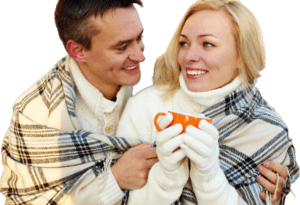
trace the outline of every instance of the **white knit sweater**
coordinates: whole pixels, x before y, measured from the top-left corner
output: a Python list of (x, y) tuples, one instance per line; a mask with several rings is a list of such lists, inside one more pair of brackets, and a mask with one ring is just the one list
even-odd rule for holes
[[(150, 143), (156, 142), (156, 136), (158, 132), (155, 127), (153, 122), (156, 114), (160, 112), (166, 112), (171, 110), (181, 112), (196, 114), (200, 113), (223, 98), (238, 87), (241, 83), (239, 76), (229, 84), (219, 89), (202, 93), (198, 92), (190, 92), (187, 88), (184, 80), (181, 74), (180, 81), (181, 90), (180, 88), (171, 99), (166, 100), (162, 98), (162, 92), (158, 87), (154, 86), (145, 89), (129, 99), (119, 124), (116, 136), (139, 138)], [(246, 204), (240, 196), (239, 198), (235, 189), (229, 184), (222, 171), (219, 172), (213, 181), (206, 181), (201, 174), (197, 170), (192, 168), (189, 173), (188, 169), (181, 168), (169, 178), (163, 175), (160, 166), (159, 162), (152, 167), (149, 173), (147, 184), (143, 188), (136, 190), (130, 192), (129, 204), (157, 204), (168, 205), (178, 199), (185, 184), (181, 181), (183, 174), (190, 174), (193, 188), (197, 198), (198, 204)], [(177, 186), (168, 186), (171, 184), (177, 184)], [(198, 183), (192, 183), (196, 181)]]
[[(116, 131), (119, 120), (128, 99), (132, 94), (132, 86), (122, 86), (117, 94), (117, 98), (116, 102), (111, 101), (107, 99), (103, 96), (101, 92), (88, 82), (80, 70), (75, 60), (69, 58), (70, 65), (71, 71), (71, 75), (74, 80), (76, 88), (75, 90), (76, 94), (76, 114), (79, 122), (82, 129), (95, 133), (107, 135), (111, 136), (115, 136)], [(104, 205), (117, 204), (124, 197), (124, 193), (122, 191), (119, 187), (112, 173), (110, 168), (108, 172), (108, 177), (106, 182), (100, 194), (100, 197)], [(99, 178), (103, 178), (104, 179), (100, 174)]]

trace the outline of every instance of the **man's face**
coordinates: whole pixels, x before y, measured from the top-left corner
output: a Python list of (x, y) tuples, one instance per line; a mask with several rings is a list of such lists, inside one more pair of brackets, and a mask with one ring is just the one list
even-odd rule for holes
[(93, 16), (91, 20), (100, 31), (100, 33), (92, 37), (91, 48), (89, 51), (84, 50), (84, 52), (86, 63), (79, 63), (79, 67), (84, 75), (90, 83), (103, 93), (112, 90), (118, 90), (120, 85), (131, 86), (137, 84), (140, 79), (140, 72), (139, 63), (145, 60), (145, 58), (143, 54), (144, 46), (142, 39), (143, 27), (138, 14), (134, 7), (129, 7), (127, 8), (118, 8), (114, 10), (109, 10), (104, 13), (103, 17), (98, 16), (96, 17)]

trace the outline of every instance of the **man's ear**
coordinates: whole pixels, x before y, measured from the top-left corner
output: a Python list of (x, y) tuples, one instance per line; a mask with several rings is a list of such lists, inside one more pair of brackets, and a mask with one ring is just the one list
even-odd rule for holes
[(76, 61), (80, 63), (85, 63), (86, 61), (83, 48), (81, 45), (72, 40), (69, 40), (67, 43), (67, 49), (70, 56)]

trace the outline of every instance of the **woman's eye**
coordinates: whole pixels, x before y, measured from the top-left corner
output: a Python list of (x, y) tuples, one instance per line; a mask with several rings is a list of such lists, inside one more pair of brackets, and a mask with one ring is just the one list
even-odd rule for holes
[(204, 42), (203, 45), (205, 47), (213, 47), (214, 45), (210, 43), (206, 42)]
[(185, 42), (179, 42), (180, 46), (183, 47), (189, 45)]

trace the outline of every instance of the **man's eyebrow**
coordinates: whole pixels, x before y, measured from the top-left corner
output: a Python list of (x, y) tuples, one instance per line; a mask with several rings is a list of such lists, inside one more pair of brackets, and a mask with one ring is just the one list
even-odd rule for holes
[[(111, 46), (111, 48), (114, 48), (119, 47), (124, 44), (131, 42), (137, 38), (131, 38), (133, 39), (123, 40), (122, 40)], [(144, 31), (144, 28), (138, 36), (139, 37), (141, 37)]]

